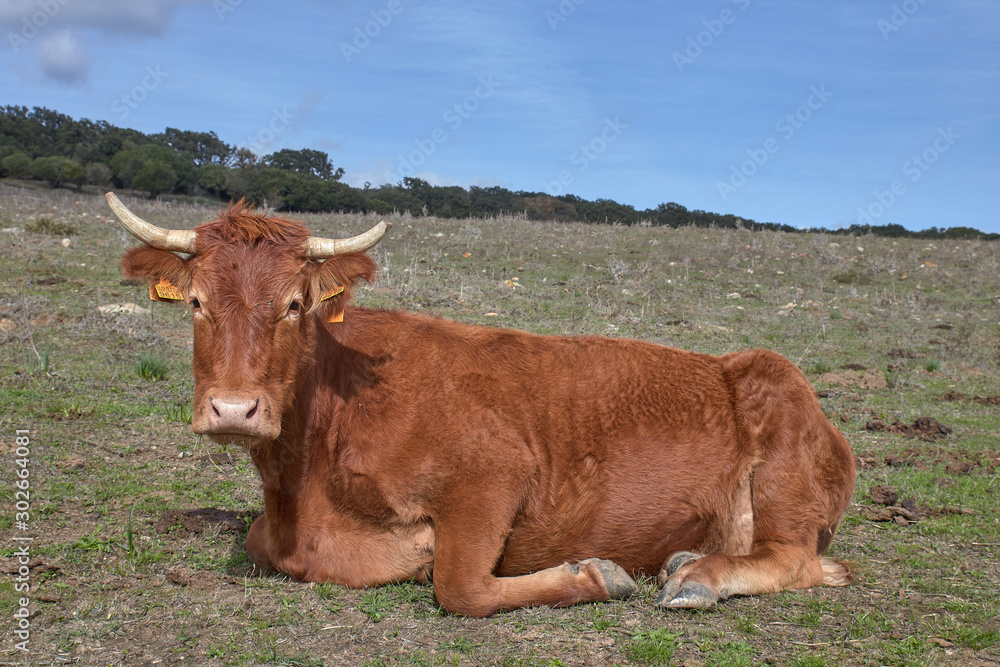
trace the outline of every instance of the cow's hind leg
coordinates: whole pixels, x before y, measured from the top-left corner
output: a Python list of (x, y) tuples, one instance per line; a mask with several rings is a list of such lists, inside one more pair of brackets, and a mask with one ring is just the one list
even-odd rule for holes
[[(775, 353), (756, 351), (724, 356), (728, 381), (732, 387), (741, 427), (741, 448), (750, 465), (746, 478), (740, 487), (749, 486), (748, 541), (733, 549), (724, 544), (705, 556), (684, 552), (671, 556), (660, 575), (664, 587), (656, 604), (666, 607), (705, 607), (732, 595), (768, 593), (822, 585), (844, 585), (851, 579), (844, 565), (819, 556), (828, 546), (844, 511), (848, 508), (854, 485), (854, 461), (847, 441), (825, 418), (808, 382), (790, 362)], [(743, 516), (744, 507), (737, 501), (733, 507), (736, 515)]]
[[(738, 550), (703, 555), (686, 551), (672, 554), (659, 574), (663, 589), (656, 604), (665, 607), (706, 607), (733, 595), (761, 594), (822, 585), (845, 585), (851, 580), (845, 565), (819, 556), (828, 546), (841, 515), (849, 500), (854, 478), (838, 493), (815, 493), (816, 486), (801, 469), (789, 471), (786, 460), (778, 459), (763, 463), (755, 469), (750, 479), (752, 506), (752, 539)], [(853, 476), (853, 465), (842, 473)]]
[[(844, 565), (819, 556), (828, 546), (842, 514), (848, 503), (853, 486), (853, 464), (830, 474), (819, 484), (800, 459), (774, 457), (758, 465), (749, 478), (752, 509), (748, 529), (751, 539), (736, 550), (728, 551), (724, 546), (715, 553), (704, 555), (688, 552), (675, 553), (666, 562), (659, 576), (664, 588), (655, 604), (665, 607), (706, 607), (731, 596), (779, 592), (783, 590), (828, 585), (846, 585), (851, 579)], [(823, 487), (831, 483), (836, 489)], [(735, 539), (729, 546), (740, 543)]]
[(741, 556), (714, 554), (703, 556), (689, 552), (678, 552), (668, 560), (660, 574), (663, 587), (656, 601), (657, 606), (672, 608), (703, 608), (734, 595), (745, 595), (777, 592), (788, 589), (805, 588), (821, 585), (846, 585), (850, 580), (849, 572), (842, 564), (827, 558), (821, 558), (807, 548), (777, 543), (760, 544), (749, 554)]

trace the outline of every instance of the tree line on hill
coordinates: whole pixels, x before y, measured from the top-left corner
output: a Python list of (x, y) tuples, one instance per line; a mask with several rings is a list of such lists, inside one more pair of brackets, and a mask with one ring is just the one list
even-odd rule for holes
[(311, 212), (335, 211), (388, 213), (399, 211), (443, 217), (482, 217), (521, 212), (533, 219), (606, 223), (760, 229), (794, 232), (812, 231), (833, 234), (873, 234), (891, 237), (1000, 239), (1000, 234), (987, 234), (968, 227), (935, 228), (913, 233), (897, 224), (851, 226), (841, 229), (799, 229), (786, 224), (758, 222), (733, 215), (689, 209), (672, 201), (644, 211), (609, 199), (586, 200), (571, 194), (554, 196), (541, 192), (512, 191), (498, 186), (484, 187), (435, 186), (420, 178), (404, 177), (400, 183), (355, 188), (340, 182), (345, 170), (333, 166), (327, 153), (311, 149), (283, 149), (260, 157), (248, 148), (231, 146), (219, 139), (216, 133), (167, 128), (161, 133), (148, 135), (136, 130), (116, 127), (104, 121), (78, 120), (44, 107), (0, 106), (0, 177), (46, 181), (53, 187), (92, 185), (139, 190), (154, 198), (163, 194), (206, 195), (224, 201), (240, 197), (284, 211)]

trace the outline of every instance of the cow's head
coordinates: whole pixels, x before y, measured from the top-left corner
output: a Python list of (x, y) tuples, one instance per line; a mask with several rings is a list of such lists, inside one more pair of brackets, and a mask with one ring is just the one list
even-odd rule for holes
[(206, 434), (218, 443), (254, 446), (276, 439), (281, 432), (282, 415), (289, 410), (312, 357), (314, 328), (336, 320), (351, 297), (352, 285), (360, 278), (372, 281), (376, 264), (363, 252), (373, 247), (390, 228), (384, 221), (357, 237), (336, 240), (311, 237), (305, 227), (295, 221), (261, 215), (242, 202), (231, 204), (216, 220), (192, 230), (166, 230), (147, 223), (130, 212), (111, 192), (105, 196), (122, 225), (145, 244), (124, 254), (121, 264), (124, 276), (154, 285), (149, 295), (160, 301), (154, 286), (173, 285), (175, 300), (184, 300), (193, 313), (195, 393), (192, 426), (195, 433)]

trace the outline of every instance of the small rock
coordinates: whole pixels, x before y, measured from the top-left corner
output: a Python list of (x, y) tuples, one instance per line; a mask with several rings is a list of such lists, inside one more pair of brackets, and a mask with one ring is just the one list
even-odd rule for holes
[(893, 519), (896, 524), (903, 526), (908, 526), (910, 522), (908, 520), (901, 516), (897, 516)]
[(61, 243), (62, 247), (67, 248), (71, 247), (72, 243), (71, 239), (67, 237), (66, 237), (61, 240)]
[(974, 466), (972, 463), (966, 462), (952, 462), (945, 467), (946, 472), (953, 474), (965, 474), (971, 471)]
[(37, 597), (39, 601), (47, 603), (58, 604), (62, 602), (62, 600), (59, 596), (49, 593), (45, 593), (47, 594), (42, 594)]
[(900, 502), (900, 506), (912, 512), (917, 513), (918, 509), (916, 502), (912, 499), (905, 499)]
[(17, 326), (14, 322), (6, 318), (2, 318), (4, 319), (0, 319), (0, 333), (11, 333), (17, 330)]
[(127, 303), (106, 304), (98, 307), (99, 312), (107, 314), (115, 314), (122, 313), (147, 315), (151, 312), (149, 309), (143, 308), (132, 302), (125, 302)]

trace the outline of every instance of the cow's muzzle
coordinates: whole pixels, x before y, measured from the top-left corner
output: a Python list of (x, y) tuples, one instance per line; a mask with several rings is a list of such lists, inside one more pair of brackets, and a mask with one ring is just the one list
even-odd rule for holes
[(280, 431), (280, 426), (271, 423), (265, 401), (259, 396), (240, 394), (207, 395), (192, 423), (193, 430), (197, 433), (207, 435), (217, 442), (228, 444), (252, 441), (274, 440)]

